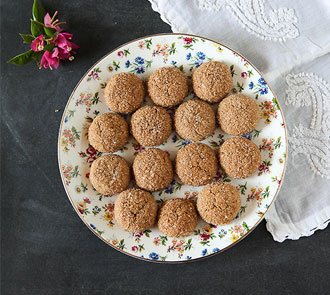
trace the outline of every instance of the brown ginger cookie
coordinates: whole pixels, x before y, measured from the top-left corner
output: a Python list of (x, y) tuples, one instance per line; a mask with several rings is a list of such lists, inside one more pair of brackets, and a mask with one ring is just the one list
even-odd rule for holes
[(145, 95), (145, 89), (142, 80), (138, 78), (135, 74), (129, 73), (120, 73), (113, 76), (108, 82), (104, 91), (105, 101), (109, 108), (113, 111), (118, 113), (127, 114), (132, 112), (136, 110), (141, 104)]
[(224, 98), (231, 90), (233, 82), (232, 77), (230, 70), (228, 66), (218, 61), (210, 61), (203, 64), (194, 71), (192, 76), (192, 80), (193, 88), (195, 93), (199, 98), (208, 102), (213, 103), (218, 102)]
[(197, 214), (194, 202), (178, 198), (180, 199), (172, 199), (165, 201), (162, 207), (160, 208), (158, 216), (158, 226), (161, 232), (167, 236), (175, 238), (188, 236), (192, 234), (197, 224)]
[(157, 204), (153, 197), (150, 193), (139, 189), (133, 188), (124, 191), (119, 195), (115, 203), (115, 207), (114, 212), (115, 218), (118, 224), (126, 230), (130, 232), (142, 232), (151, 227), (155, 224), (156, 220), (157, 212)]
[(214, 133), (215, 127), (215, 115), (213, 110), (211, 106), (207, 103), (203, 101), (195, 99), (197, 100), (190, 100), (185, 102), (179, 106), (175, 113), (175, 120), (174, 118), (176, 133), (181, 137), (188, 140), (196, 141), (203, 140), (210, 136)]
[(235, 187), (228, 183), (218, 182), (214, 182), (204, 187), (200, 193), (197, 200), (197, 208), (200, 215), (205, 222), (216, 225), (222, 225), (230, 223), (237, 215), (241, 207), (241, 200), (240, 195), (238, 191)]
[(223, 169), (228, 176), (234, 178), (245, 178), (250, 176), (257, 171), (261, 161), (261, 154), (258, 146), (251, 141), (245, 138), (241, 137), (234, 137), (225, 141), (221, 146), (219, 150), (219, 156), (220, 164)]
[(218, 118), (219, 124), (222, 130), (227, 133), (233, 135), (242, 135), (252, 131), (257, 125), (260, 119), (260, 109), (257, 102), (247, 96), (240, 94), (234, 94), (223, 99), (220, 103), (218, 109)]
[(199, 186), (204, 185), (210, 182), (216, 175), (217, 170), (218, 166), (215, 152), (208, 146), (202, 143), (191, 143), (180, 149), (177, 153), (175, 161), (175, 166), (176, 172), (180, 179), (183, 183), (195, 186)]
[(148, 82), (148, 92), (150, 97), (154, 103), (163, 107), (173, 107), (178, 104), (182, 102), (188, 92), (188, 88), (186, 76), (178, 69), (174, 67), (163, 67), (154, 71), (150, 76)]
[(166, 152), (157, 148), (149, 148), (139, 153), (135, 158), (133, 162), (133, 170), (136, 182), (137, 185), (141, 188), (150, 191), (158, 191), (163, 189), (167, 187), (171, 182), (173, 178), (173, 169), (171, 160)]
[(123, 147), (127, 141), (129, 134), (128, 125), (125, 119), (119, 115), (114, 113), (99, 114), (93, 121), (89, 128), (88, 133), (88, 138), (91, 145), (97, 150), (101, 152), (105, 152), (110, 153), (115, 152)]
[(158, 106), (144, 106), (136, 111), (132, 116), (131, 121), (131, 132), (133, 136), (138, 142), (141, 146), (157, 146), (163, 143), (167, 140), (170, 135), (172, 131), (172, 121), (170, 116), (167, 111), (163, 108)]
[(128, 163), (121, 157), (119, 155), (109, 154), (100, 157), (93, 162), (91, 166), (90, 175), (89, 179), (94, 188), (100, 193), (106, 195), (111, 195), (119, 193), (123, 191), (128, 185), (130, 181), (130, 169)]

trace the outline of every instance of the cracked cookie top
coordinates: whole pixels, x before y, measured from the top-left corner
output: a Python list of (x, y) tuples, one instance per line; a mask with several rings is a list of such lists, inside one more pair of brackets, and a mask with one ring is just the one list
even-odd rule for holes
[(95, 149), (101, 152), (113, 153), (117, 151), (123, 147), (128, 139), (129, 133), (128, 129), (128, 125), (125, 119), (119, 115), (114, 113), (99, 114), (93, 121), (89, 128), (88, 132), (88, 136), (89, 142)]
[(171, 182), (173, 178), (173, 169), (171, 160), (166, 152), (157, 148), (149, 148), (139, 153), (135, 158), (133, 162), (133, 170), (136, 182), (139, 187), (149, 191), (159, 191), (167, 187)]
[(200, 193), (197, 200), (197, 208), (200, 215), (205, 222), (215, 225), (221, 225), (230, 223), (237, 215), (239, 211), (241, 206), (241, 202), (240, 195), (237, 188), (228, 183), (218, 182), (214, 182), (204, 187)]
[(215, 152), (208, 146), (202, 143), (192, 143), (187, 145), (179, 150), (176, 156), (175, 162), (175, 166), (176, 172), (182, 182), (189, 185), (198, 186), (204, 185), (210, 182), (216, 175), (217, 170), (218, 166)]
[(170, 135), (172, 131), (172, 122), (171, 117), (165, 109), (161, 107), (157, 106), (144, 106), (136, 111), (132, 116), (130, 124), (133, 137), (137, 140), (140, 145), (147, 146), (157, 146), (163, 143), (167, 140)]
[(230, 91), (233, 85), (232, 75), (228, 66), (223, 63), (216, 61), (210, 61), (203, 64), (194, 71), (192, 77), (192, 81), (193, 87), (195, 94), (201, 99), (213, 103), (218, 102), (224, 98)]
[(145, 95), (145, 91), (143, 81), (134, 74), (130, 73), (120, 73), (113, 76), (108, 82), (104, 91), (105, 101), (109, 108), (113, 111), (118, 113), (127, 114), (132, 112), (136, 110), (141, 104)]
[(118, 155), (110, 154), (99, 157), (93, 162), (91, 166), (90, 175), (90, 179), (91, 183), (96, 190), (100, 193), (104, 195), (111, 195), (119, 193), (123, 191), (128, 186), (130, 179), (130, 169), (128, 164), (125, 159), (124, 159)]
[(182, 102), (188, 92), (188, 87), (187, 80), (185, 76), (178, 68), (170, 67), (163, 67), (154, 71), (150, 76), (148, 82), (148, 92), (150, 97), (155, 104), (165, 107), (173, 107), (178, 104)]
[(162, 233), (169, 237), (184, 237), (192, 234), (197, 224), (197, 214), (195, 206), (194, 201), (190, 200), (180, 199), (172, 199), (164, 202), (163, 206), (159, 209), (158, 224), (159, 229)]
[(195, 99), (197, 100), (190, 100), (185, 102), (179, 106), (175, 113), (175, 119), (174, 119), (176, 131), (179, 136), (185, 139), (195, 141), (203, 140), (210, 136), (214, 133), (216, 120), (214, 112), (211, 106), (207, 103), (203, 101)]
[(150, 193), (139, 189), (133, 188), (124, 191), (119, 195), (115, 203), (115, 208), (114, 210), (115, 218), (118, 224), (128, 231), (133, 232), (141, 232), (153, 226), (156, 220), (157, 210), (157, 206), (156, 202), (153, 197)]

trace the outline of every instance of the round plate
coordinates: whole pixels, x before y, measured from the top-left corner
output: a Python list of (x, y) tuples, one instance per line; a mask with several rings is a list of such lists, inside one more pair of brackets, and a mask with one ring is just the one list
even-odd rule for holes
[[(63, 184), (71, 203), (79, 216), (90, 229), (107, 244), (120, 251), (134, 257), (152, 261), (181, 262), (211, 256), (228, 248), (244, 238), (260, 223), (278, 193), (284, 174), (286, 163), (287, 138), (283, 115), (275, 95), (256, 68), (241, 55), (224, 45), (199, 36), (176, 34), (161, 34), (138, 39), (123, 45), (109, 53), (94, 65), (81, 79), (71, 95), (64, 111), (59, 132), (58, 147), (58, 161)], [(108, 80), (114, 75), (121, 72), (132, 72), (145, 81), (154, 70), (164, 66), (171, 66), (179, 68), (189, 77), (196, 68), (210, 60), (221, 61), (229, 66), (233, 77), (233, 88), (231, 93), (243, 93), (256, 100), (260, 106), (262, 117), (256, 129), (244, 136), (257, 144), (262, 154), (262, 164), (254, 175), (246, 179), (239, 180), (230, 178), (220, 169), (215, 180), (228, 182), (237, 187), (241, 194), (242, 206), (236, 220), (225, 226), (215, 226), (207, 224), (200, 219), (194, 233), (188, 237), (180, 239), (168, 238), (159, 231), (157, 226), (140, 233), (129, 233), (118, 226), (114, 217), (114, 204), (117, 196), (104, 196), (94, 190), (89, 180), (90, 164), (102, 154), (87, 144), (87, 129), (97, 114), (109, 112), (104, 99), (103, 90)], [(160, 206), (165, 199), (176, 198), (195, 199), (202, 188), (184, 185), (176, 177), (169, 187), (162, 191), (152, 194)], [(180, 138), (173, 132), (161, 149), (168, 151), (173, 161), (178, 149), (190, 142)], [(131, 163), (135, 155), (144, 149), (131, 136), (124, 148), (117, 153)], [(203, 141), (214, 149), (218, 148), (229, 136), (217, 128), (215, 134)], [(195, 95), (190, 91), (187, 99), (191, 99)], [(146, 98), (144, 104), (150, 104), (150, 99)], [(173, 114), (173, 110), (168, 111)]]

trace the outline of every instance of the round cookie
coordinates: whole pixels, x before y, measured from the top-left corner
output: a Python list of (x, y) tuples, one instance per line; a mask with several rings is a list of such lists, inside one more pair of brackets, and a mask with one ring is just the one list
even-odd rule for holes
[(109, 154), (100, 157), (93, 162), (91, 166), (90, 174), (89, 178), (94, 188), (100, 193), (104, 195), (111, 195), (119, 193), (123, 191), (128, 185), (130, 181), (130, 169), (128, 163), (121, 157), (119, 155)]
[(150, 193), (139, 189), (133, 188), (124, 191), (119, 195), (115, 203), (115, 207), (114, 212), (115, 218), (118, 224), (126, 230), (130, 232), (142, 232), (147, 229), (151, 227), (155, 224), (156, 220), (157, 212), (157, 204), (153, 197)]
[(261, 154), (258, 146), (251, 141), (245, 138), (241, 137), (234, 137), (225, 141), (221, 146), (219, 150), (219, 156), (220, 164), (223, 169), (228, 176), (234, 178), (244, 178), (248, 177), (257, 171), (261, 161)]
[(232, 77), (230, 70), (227, 65), (217, 61), (210, 61), (203, 64), (194, 71), (192, 77), (192, 82), (194, 91), (197, 96), (202, 99), (211, 103), (218, 102), (224, 98), (231, 90), (233, 82)]
[(188, 140), (196, 141), (203, 140), (210, 136), (214, 133), (215, 127), (215, 115), (213, 110), (211, 106), (207, 103), (203, 101), (199, 100), (190, 100), (185, 102), (179, 106), (175, 113), (175, 120), (174, 118), (176, 133), (181, 137)]
[(184, 237), (190, 235), (194, 230), (197, 224), (197, 214), (195, 206), (193, 201), (189, 201), (184, 199), (171, 199), (164, 202), (163, 206), (160, 208), (158, 216), (158, 226), (161, 232), (166, 236), (175, 238), (180, 237)]
[(218, 118), (219, 124), (222, 130), (227, 133), (233, 135), (240, 135), (245, 134), (253, 130), (257, 125), (260, 119), (260, 110), (257, 102), (247, 96), (240, 94), (234, 94), (223, 99), (219, 105), (218, 110)]
[(114, 113), (99, 114), (93, 121), (89, 128), (88, 132), (88, 136), (89, 142), (95, 149), (101, 152), (113, 153), (120, 149), (124, 146), (127, 141), (129, 134), (128, 125), (125, 119), (119, 115)]
[(215, 225), (222, 225), (227, 224), (234, 220), (238, 213), (241, 207), (241, 202), (240, 195), (236, 188), (228, 183), (218, 182), (214, 182), (204, 187), (200, 193), (197, 200), (197, 208), (200, 215), (205, 222)]
[(105, 101), (109, 108), (113, 111), (118, 113), (127, 114), (132, 112), (136, 110), (141, 104), (145, 95), (145, 91), (143, 81), (134, 74), (130, 73), (120, 73), (113, 76), (108, 82), (104, 91)]
[(148, 89), (149, 95), (155, 104), (165, 107), (172, 107), (182, 102), (188, 92), (187, 80), (184, 74), (178, 69), (174, 67), (163, 67), (154, 71), (150, 76), (148, 83)]
[(172, 131), (172, 122), (171, 117), (166, 110), (161, 107), (155, 106), (144, 106), (136, 111), (132, 116), (131, 121), (131, 132), (133, 136), (138, 142), (141, 146), (156, 146), (161, 144), (167, 140), (170, 135)]
[(191, 143), (180, 149), (177, 153), (175, 160), (175, 166), (176, 172), (182, 182), (189, 185), (195, 186), (199, 186), (204, 185), (210, 182), (216, 175), (218, 166), (216, 156), (214, 151), (208, 146), (202, 143)]
[(173, 169), (171, 160), (166, 152), (157, 148), (151, 148), (143, 151), (138, 154), (135, 158), (133, 162), (133, 170), (137, 186), (149, 191), (158, 191), (163, 189), (167, 187), (171, 182), (173, 178)]

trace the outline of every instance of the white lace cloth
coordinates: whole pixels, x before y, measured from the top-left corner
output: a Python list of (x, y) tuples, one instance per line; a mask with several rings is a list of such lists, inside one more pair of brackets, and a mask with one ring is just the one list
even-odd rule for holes
[(161, 18), (170, 25), (173, 31), (200, 35), (214, 39), (233, 48), (248, 58), (265, 76), (270, 83), (280, 101), (286, 120), (289, 136), (289, 151), (286, 175), (280, 193), (272, 207), (266, 215), (267, 227), (277, 242), (287, 239), (296, 239), (313, 234), (315, 230), (325, 228), (330, 220), (330, 79), (329, 75), (330, 63), (330, 1), (326, 0), (309, 1), (305, 0), (301, 1), (281, 0), (276, 1), (252, 0), (149, 0), (154, 10), (160, 13)]

